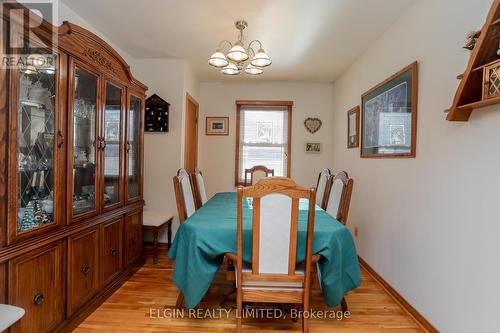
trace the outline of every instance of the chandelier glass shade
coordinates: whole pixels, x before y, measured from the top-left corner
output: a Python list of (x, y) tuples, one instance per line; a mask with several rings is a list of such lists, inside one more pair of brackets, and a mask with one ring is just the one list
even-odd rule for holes
[(249, 63), (245, 70), (245, 73), (252, 75), (258, 75), (263, 73), (263, 69), (252, 65), (253, 64)]
[(227, 54), (227, 58), (235, 62), (241, 62), (246, 61), (249, 57), (242, 43), (243, 42), (238, 41), (229, 51)]
[(222, 68), (221, 73), (228, 75), (236, 75), (240, 73), (240, 71), (238, 67), (233, 63), (229, 63), (228, 65)]
[(268, 55), (266, 54), (262, 48), (255, 54), (255, 55), (251, 61), (251, 63), (253, 66), (260, 67), (266, 67), (270, 65), (271, 65), (272, 62)]
[[(238, 39), (234, 44), (226, 40), (221, 41), (218, 48), (211, 56), (208, 60), (209, 65), (213, 66), (220, 69), (222, 74), (231, 75), (236, 75), (244, 71), (246, 73), (250, 75), (258, 75), (263, 73), (263, 67), (269, 66), (272, 62), (269, 56), (265, 52), (260, 41), (256, 40), (251, 41), (245, 49), (243, 41), (243, 30), (248, 26), (247, 22), (241, 20), (234, 23), (236, 27), (240, 32)], [(225, 54), (223, 53), (222, 46), (224, 43), (229, 45), (229, 51)], [(259, 47), (256, 53), (252, 47), (253, 44), (258, 44)], [(245, 63), (249, 60), (249, 63)]]
[(209, 64), (215, 67), (224, 67), (228, 65), (229, 63), (225, 55), (219, 50), (217, 50), (209, 59)]

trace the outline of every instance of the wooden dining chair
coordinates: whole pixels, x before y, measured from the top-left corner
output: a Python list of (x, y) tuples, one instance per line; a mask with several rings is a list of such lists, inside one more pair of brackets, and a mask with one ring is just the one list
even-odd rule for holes
[[(257, 165), (249, 169), (245, 169), (245, 179), (244, 186), (255, 185), (260, 179), (265, 178), (270, 176), (274, 176), (274, 169), (270, 169), (263, 165)], [(248, 175), (250, 175), (250, 179), (249, 180)]]
[[(189, 175), (185, 169), (182, 168), (178, 170), (177, 175), (173, 177), (173, 182), (176, 200), (177, 208), (178, 212), (179, 222), (181, 224), (189, 217), (195, 212), (196, 208), (195, 199), (194, 200), (193, 189)], [(176, 302), (176, 308), (178, 309), (182, 308), (184, 301), (183, 294), (179, 291)]]
[(324, 209), (333, 217), (346, 226), (349, 209), (353, 187), (354, 180), (349, 177), (346, 171), (341, 171), (330, 177), (327, 187), (325, 199), (325, 205)]
[[(341, 171), (335, 174), (330, 176), (327, 183), (325, 191), (324, 206), (323, 208), (333, 217), (346, 226), (354, 180), (349, 178), (347, 172)], [(348, 311), (348, 306), (344, 296), (341, 302), (341, 309), (343, 312)], [(318, 266), (317, 269), (317, 274), (320, 288), (322, 289), (321, 278), (321, 273)], [(315, 256), (313, 260), (317, 263), (322, 259), (321, 256)]]
[(190, 174), (191, 181), (193, 188), (194, 195), (196, 208), (200, 208), (202, 206), (208, 201), (206, 193), (205, 184), (203, 176), (201, 171), (197, 168), (196, 167), (194, 173)]
[[(309, 311), (310, 303), (310, 287), (315, 209), (315, 188), (308, 189), (300, 187), (291, 179), (282, 177), (273, 177), (259, 180), (254, 186), (244, 188), (240, 186), (237, 192), (238, 201), (237, 206), (237, 255), (230, 254), (236, 262), (237, 306), (237, 332), (241, 332), (242, 322), (242, 310), (243, 302), (275, 303), (286, 303), (301, 304), (304, 311)], [(243, 198), (253, 198), (252, 235), (252, 263), (243, 262)], [(296, 263), (298, 229), (298, 212), (299, 202), (301, 198), (309, 199), (309, 205), (304, 263)], [(302, 332), (308, 332), (308, 316), (302, 316)]]
[(326, 202), (324, 202), (325, 194), (327, 187), (327, 185), (331, 175), (331, 170), (327, 168), (324, 168), (319, 174), (317, 183), (316, 188), (316, 204), (320, 206), (324, 209), (325, 207)]
[(189, 175), (184, 168), (178, 169), (177, 175), (173, 177), (173, 181), (175, 194), (178, 213), (179, 218), (179, 222), (182, 223), (195, 212), (196, 208), (195, 199), (194, 200), (193, 190)]

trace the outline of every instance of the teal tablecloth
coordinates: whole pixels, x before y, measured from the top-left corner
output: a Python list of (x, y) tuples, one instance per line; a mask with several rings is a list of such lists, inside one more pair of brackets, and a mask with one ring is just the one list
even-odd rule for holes
[[(177, 232), (168, 254), (169, 258), (175, 260), (173, 280), (185, 297), (185, 303), (188, 308), (194, 308), (201, 300), (207, 291), (218, 271), (223, 260), (224, 253), (229, 252), (236, 253), (236, 226), (237, 222), (236, 193), (218, 193), (183, 223)], [(316, 205), (313, 249), (313, 253), (319, 253), (323, 258), (319, 264), (324, 299), (327, 305), (334, 307), (340, 303), (345, 293), (359, 286), (361, 279), (355, 246), (351, 234), (347, 228)], [(307, 213), (308, 205), (307, 200), (301, 200), (299, 207), (299, 229), (297, 253), (297, 261), (304, 261)], [(243, 214), (244, 219), (243, 248), (244, 260), (251, 262), (251, 207), (245, 203)]]

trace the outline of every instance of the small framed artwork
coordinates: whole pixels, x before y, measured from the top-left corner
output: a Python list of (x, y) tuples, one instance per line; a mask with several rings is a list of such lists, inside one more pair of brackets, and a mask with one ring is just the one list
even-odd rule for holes
[(360, 107), (356, 106), (347, 112), (348, 127), (347, 134), (347, 148), (354, 148), (359, 147), (359, 125), (360, 111)]
[(401, 70), (362, 95), (361, 120), (361, 158), (412, 158), (416, 156), (417, 105), (418, 69), (418, 64), (415, 62)]
[(225, 136), (229, 135), (229, 117), (206, 117), (206, 135), (219, 136)]
[(309, 142), (305, 144), (305, 152), (308, 153), (317, 154), (321, 153), (321, 143), (313, 142), (309, 143)]

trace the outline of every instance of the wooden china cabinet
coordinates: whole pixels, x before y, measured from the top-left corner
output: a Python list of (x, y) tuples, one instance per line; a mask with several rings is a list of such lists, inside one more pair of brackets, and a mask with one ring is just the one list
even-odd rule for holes
[(0, 72), (0, 302), (16, 305), (25, 309), (25, 315), (9, 332), (46, 332), (70, 330), (109, 295), (141, 265), (143, 169), (144, 98), (147, 87), (133, 78), (129, 67), (119, 54), (98, 36), (76, 25), (66, 22), (57, 27), (40, 20), (20, 4), (2, 3), (1, 56), (23, 61), (11, 66), (1, 66)]

